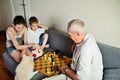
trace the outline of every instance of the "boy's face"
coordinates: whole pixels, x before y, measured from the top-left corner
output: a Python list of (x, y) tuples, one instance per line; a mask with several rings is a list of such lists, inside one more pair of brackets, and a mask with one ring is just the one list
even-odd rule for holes
[(36, 31), (38, 27), (38, 23), (32, 23), (30, 26), (33, 31)]

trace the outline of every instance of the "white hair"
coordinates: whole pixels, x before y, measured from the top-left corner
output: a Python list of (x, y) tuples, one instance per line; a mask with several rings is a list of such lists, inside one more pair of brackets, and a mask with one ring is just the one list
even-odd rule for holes
[(68, 24), (68, 28), (70, 32), (76, 32), (76, 31), (84, 33), (85, 32), (84, 25), (85, 25), (83, 21), (78, 19), (75, 19), (71, 20)]
[(86, 28), (77, 24), (72, 24), (69, 29), (70, 32), (74, 32), (79, 31), (77, 32), (82, 32), (82, 33), (86, 31), (85, 29)]

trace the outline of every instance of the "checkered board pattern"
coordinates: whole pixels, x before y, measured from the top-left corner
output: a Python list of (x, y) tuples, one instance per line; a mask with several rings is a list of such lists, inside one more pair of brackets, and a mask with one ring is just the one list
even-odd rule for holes
[(69, 65), (71, 62), (71, 58), (70, 58), (66, 56), (56, 54), (51, 52), (48, 52), (46, 53), (35, 61), (34, 64), (34, 69), (40, 72), (41, 73), (42, 73), (47, 76), (52, 76), (60, 73), (61, 71), (60, 72), (61, 66), (65, 65)]

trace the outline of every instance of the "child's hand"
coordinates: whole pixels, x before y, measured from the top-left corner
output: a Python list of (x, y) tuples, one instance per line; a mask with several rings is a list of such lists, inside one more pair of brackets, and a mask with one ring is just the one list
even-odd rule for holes
[(40, 46), (37, 44), (36, 43), (33, 47), (33, 49), (40, 49)]
[(38, 49), (38, 53), (39, 53), (43, 54), (43, 50), (42, 49)]
[(26, 49), (23, 49), (21, 53), (22, 55), (26, 53)]
[(32, 47), (37, 44), (35, 43), (30, 43), (29, 45), (28, 43), (28, 47)]

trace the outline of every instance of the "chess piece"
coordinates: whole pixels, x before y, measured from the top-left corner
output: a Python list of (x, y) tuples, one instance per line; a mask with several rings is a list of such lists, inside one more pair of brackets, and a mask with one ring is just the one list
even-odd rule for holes
[(45, 54), (44, 57), (45, 61), (47, 58)]

